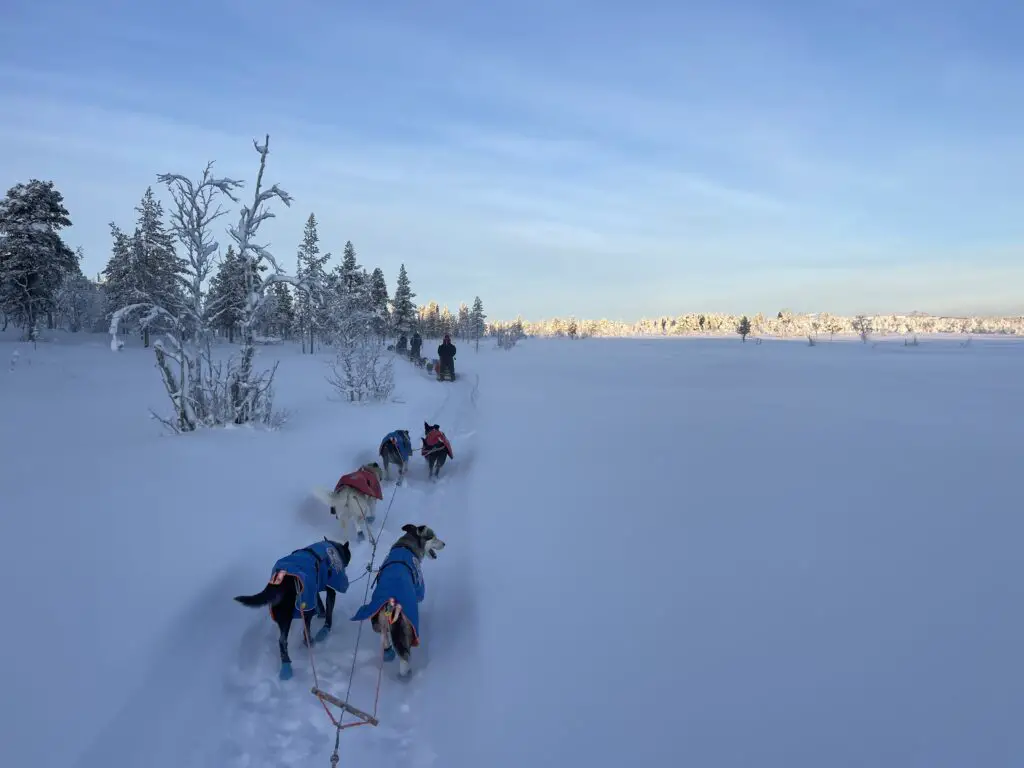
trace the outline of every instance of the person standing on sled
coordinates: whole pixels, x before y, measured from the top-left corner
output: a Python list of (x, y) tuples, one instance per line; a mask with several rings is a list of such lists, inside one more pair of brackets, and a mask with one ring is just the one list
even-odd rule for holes
[(421, 356), (422, 338), (417, 330), (415, 331), (412, 336), (410, 344), (410, 355), (414, 360), (418, 360)]
[(396, 347), (396, 351), (401, 354), (406, 352), (407, 346), (407, 339), (404, 333), (399, 336)]
[(456, 354), (457, 348), (451, 341), (449, 334), (445, 334), (441, 345), (437, 348), (440, 364), (440, 370), (439, 375), (443, 375), (444, 370), (448, 370), (453, 380), (455, 376), (454, 365), (454, 359)]

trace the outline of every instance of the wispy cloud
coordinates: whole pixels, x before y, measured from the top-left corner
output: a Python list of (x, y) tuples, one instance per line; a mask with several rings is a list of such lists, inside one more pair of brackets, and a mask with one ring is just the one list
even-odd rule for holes
[[(930, 307), (893, 270), (910, 269), (938, 305), (956, 300), (956, 284), (933, 278), (944, 263), (988, 281), (995, 301), (1024, 232), (1019, 216), (1024, 153), (1007, 131), (1024, 113), (995, 95), (960, 95), (947, 67), (934, 66), (939, 42), (950, 47), (949, 19), (922, 6), (915, 18), (934, 22), (915, 39), (909, 21), (871, 3), (783, 4), (770, 13), (752, 2), (680, 6), (651, 0), (628, 8), (604, 0), (475, 4), (445, 0), (430, 5), (297, 2), (285, 12), (267, 1), (191, 0), (154, 12), (140, 5), (99, 7), (52, 0), (46, 7), (19, 3), (0, 39), (0, 177), (10, 183), (33, 175), (56, 179), (77, 222), (69, 239), (86, 247), (90, 272), (100, 269), (110, 249), (106, 221), (130, 222), (137, 199), (161, 171), (197, 172), (211, 158), (223, 174), (252, 178), (252, 136), (272, 135), (270, 175), (297, 198), (266, 231), (289, 264), (306, 215), (316, 211), (325, 247), (337, 251), (351, 238), (367, 263), (382, 265), (392, 278), (405, 260), (420, 295), (454, 302), (481, 293), (495, 315), (573, 313), (618, 315), (679, 311), (714, 297), (722, 309), (769, 310), (779, 304), (816, 304), (822, 295), (850, 311), (871, 302)], [(983, 30), (957, 42), (959, 80), (998, 71), (1001, 84), (1020, 82), (1020, 55), (986, 56)], [(973, 118), (955, 116), (960, 98), (973, 104)], [(48, 35), (45, 57), (32, 40)]]

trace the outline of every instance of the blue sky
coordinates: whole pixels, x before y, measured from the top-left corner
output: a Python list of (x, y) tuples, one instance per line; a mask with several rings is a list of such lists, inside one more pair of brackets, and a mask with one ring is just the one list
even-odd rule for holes
[(251, 138), (272, 134), (268, 176), (296, 197), (263, 231), (277, 256), (291, 268), (305, 217), (317, 213), (323, 248), (338, 253), (351, 238), (364, 264), (383, 267), (391, 287), (404, 260), (418, 295), (454, 305), (480, 294), (491, 317), (568, 315), (625, 319), (690, 311), (839, 311), (1022, 312), (1024, 299), (1024, 3), (980, 0), (756, 0), (689, 3), (654, 0), (454, 0), (363, 2), (352, 0), (179, 0), (171, 4), (126, 0), (7, 0), (0, 35), (0, 181), (4, 188), (31, 177), (52, 178), (64, 193), (75, 225), (66, 239), (86, 250), (86, 272), (99, 272), (109, 255), (108, 221), (131, 226), (134, 206), (159, 171), (198, 174), (209, 159), (221, 174), (252, 181), (257, 167)]

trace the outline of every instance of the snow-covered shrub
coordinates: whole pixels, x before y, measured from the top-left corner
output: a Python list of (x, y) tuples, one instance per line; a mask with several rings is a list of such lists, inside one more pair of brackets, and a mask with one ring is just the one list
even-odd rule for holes
[(344, 343), (339, 346), (336, 358), (328, 363), (331, 372), (327, 377), (328, 382), (350, 402), (365, 401), (386, 401), (394, 390), (393, 356), (385, 354), (383, 345), (377, 338), (367, 337)]

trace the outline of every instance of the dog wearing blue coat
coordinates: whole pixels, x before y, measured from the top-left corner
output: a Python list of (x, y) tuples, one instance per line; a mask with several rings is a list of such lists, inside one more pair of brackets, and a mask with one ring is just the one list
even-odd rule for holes
[(445, 542), (439, 539), (429, 526), (407, 524), (402, 527), (404, 533), (393, 545), (377, 573), (370, 601), (361, 607), (352, 618), (353, 622), (369, 619), (374, 632), (382, 635), (385, 661), (394, 660), (397, 651), (399, 659), (399, 674), (405, 678), (411, 671), (411, 649), (420, 644), (418, 605), (425, 599), (425, 584), (422, 573), (421, 564), (424, 555), (436, 560), (437, 553), (445, 548)]
[[(271, 571), (271, 577), (265, 588), (258, 594), (246, 596), (236, 596), (234, 600), (249, 607), (270, 606), (270, 615), (280, 629), (279, 646), (281, 662), (280, 679), (285, 680), (292, 676), (291, 660), (288, 651), (288, 635), (293, 618), (303, 618), (305, 628), (304, 639), (306, 643), (324, 641), (331, 629), (337, 592), (347, 592), (349, 585), (346, 569), (352, 559), (349, 544), (325, 539), (298, 550), (276, 561)], [(313, 638), (310, 627), (314, 613), (325, 618), (325, 624)], [(326, 608), (319, 595), (322, 591), (327, 591)]]
[(398, 475), (397, 484), (401, 485), (406, 473), (408, 464), (412, 455), (412, 447), (410, 435), (408, 430), (394, 430), (383, 438), (379, 448), (379, 454), (383, 462), (385, 479), (390, 479), (390, 464), (398, 466)]

